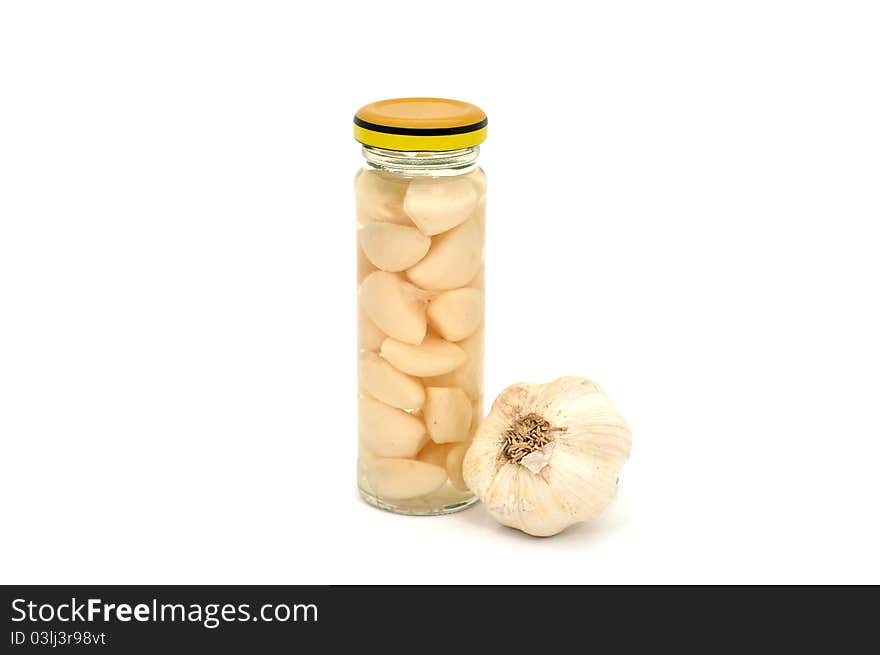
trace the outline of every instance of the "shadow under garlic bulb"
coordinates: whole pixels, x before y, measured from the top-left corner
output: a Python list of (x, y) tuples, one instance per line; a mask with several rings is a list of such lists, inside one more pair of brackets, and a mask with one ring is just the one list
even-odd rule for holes
[(485, 217), (485, 175), (475, 167), (462, 174), (404, 176), (366, 168), (358, 173), (355, 184), (358, 222), (359, 482), (362, 494), (372, 503), (401, 513), (434, 514), (472, 502), (473, 495), (463, 480), (462, 462), (482, 414), (484, 293), (483, 258)]

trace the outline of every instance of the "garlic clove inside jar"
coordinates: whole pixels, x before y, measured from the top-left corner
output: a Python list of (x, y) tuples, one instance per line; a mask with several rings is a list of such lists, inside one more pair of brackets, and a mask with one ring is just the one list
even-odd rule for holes
[(382, 402), (396, 408), (408, 410), (420, 409), (425, 403), (425, 392), (424, 388), (419, 380), (396, 369), (382, 357), (372, 352), (362, 352), (359, 358), (359, 381), (361, 386), (372, 396)]
[(417, 456), (418, 460), (444, 468), (446, 468), (446, 464), (450, 447), (454, 444), (441, 444), (433, 441), (429, 441), (419, 452)]
[(414, 225), (404, 210), (403, 206), (409, 180), (399, 178), (379, 171), (371, 170), (360, 170), (356, 176), (355, 181), (355, 190), (357, 205), (358, 222), (364, 224), (375, 222), (383, 222), (409, 226)]
[(358, 308), (358, 346), (360, 350), (374, 351), (378, 351), (382, 343), (386, 337), (385, 333), (378, 329), (365, 313), (362, 308)]
[(442, 234), (433, 237), (431, 248), (423, 259), (405, 272), (409, 280), (421, 288), (431, 290), (446, 290), (464, 286), (475, 277), (482, 265), (482, 253), (483, 233), (481, 221), (474, 218)]
[(484, 351), (484, 330), (481, 326), (475, 333), (463, 340), (455, 343), (466, 355), (464, 363), (445, 373), (425, 377), (424, 382), (425, 386), (442, 387), (454, 387), (462, 389), (473, 401), (481, 398), (482, 390)]
[(389, 338), (382, 342), (381, 353), (394, 367), (403, 372), (417, 377), (432, 376), (450, 372), (464, 364), (467, 359), (467, 353), (457, 345), (434, 336), (428, 334), (420, 344), (415, 345)]
[(359, 404), (359, 432), (362, 443), (373, 454), (383, 457), (414, 457), (429, 439), (424, 423), (416, 416), (373, 399), (362, 397)]
[(358, 231), (358, 235), (361, 247), (369, 261), (378, 269), (390, 272), (400, 272), (412, 266), (422, 259), (429, 250), (432, 240), (415, 228), (389, 223), (374, 222), (366, 225)]
[(428, 495), (442, 487), (447, 480), (447, 476), (445, 468), (417, 460), (390, 458), (375, 458), (370, 461), (367, 476), (370, 485), (376, 495), (382, 498), (393, 500), (410, 499)]
[(361, 284), (359, 292), (360, 306), (372, 322), (387, 335), (402, 342), (413, 344), (421, 344), (427, 331), (426, 303), (419, 300), (410, 290), (410, 286), (396, 274), (382, 271), (376, 271), (367, 276)]
[(477, 187), (465, 176), (435, 178), (429, 177), (417, 178), (410, 183), (406, 192), (403, 208), (405, 212), (412, 220), (423, 234), (431, 236), (445, 232), (464, 222), (475, 209), (480, 198)]
[(445, 464), (447, 474), (452, 485), (457, 489), (461, 491), (467, 491), (469, 490), (463, 477), (462, 470), (463, 460), (470, 444), (468, 443), (459, 443), (457, 444), (452, 444), (447, 453)]
[(470, 336), (479, 328), (483, 321), (484, 307), (484, 298), (483, 293), (480, 289), (467, 287), (442, 292), (432, 299), (428, 305), (427, 312), (429, 323), (439, 335), (448, 340), (453, 342), (462, 340)]
[(423, 413), (425, 423), (432, 440), (436, 443), (460, 442), (467, 440), (472, 418), (472, 410), (471, 401), (462, 389), (452, 388), (429, 387), (425, 390), (426, 398)]

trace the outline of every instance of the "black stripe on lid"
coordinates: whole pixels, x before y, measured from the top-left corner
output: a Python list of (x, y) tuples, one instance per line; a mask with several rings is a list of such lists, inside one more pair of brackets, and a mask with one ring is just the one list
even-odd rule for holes
[(464, 126), (445, 128), (414, 128), (394, 127), (376, 124), (365, 121), (355, 115), (354, 122), (359, 127), (373, 131), (390, 134), (412, 136), (442, 136), (464, 134), (477, 131), (489, 125), (487, 117), (477, 123)]

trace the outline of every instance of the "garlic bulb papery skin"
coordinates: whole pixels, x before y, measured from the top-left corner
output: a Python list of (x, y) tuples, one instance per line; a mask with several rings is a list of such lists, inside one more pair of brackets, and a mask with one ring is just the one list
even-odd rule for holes
[(547, 384), (515, 384), (504, 390), (495, 401), (488, 415), (479, 426), (463, 462), (463, 478), (467, 485), (482, 501), (491, 515), (500, 523), (535, 536), (552, 536), (574, 524), (594, 518), (604, 510), (615, 494), (619, 473), (631, 451), (631, 433), (625, 420), (615, 409), (604, 392), (594, 382), (578, 377), (563, 377)]

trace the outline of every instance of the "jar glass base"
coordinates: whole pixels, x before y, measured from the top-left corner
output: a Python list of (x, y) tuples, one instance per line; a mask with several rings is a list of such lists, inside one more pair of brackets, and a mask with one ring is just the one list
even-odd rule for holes
[(436, 506), (420, 506), (418, 502), (408, 501), (400, 501), (396, 504), (392, 501), (383, 500), (359, 487), (359, 494), (366, 503), (376, 508), (398, 514), (416, 516), (435, 516), (455, 513), (464, 510), (476, 503), (478, 499), (474, 496), (458, 501)]

